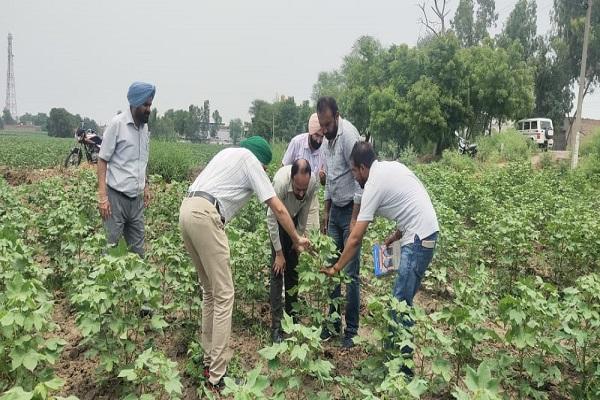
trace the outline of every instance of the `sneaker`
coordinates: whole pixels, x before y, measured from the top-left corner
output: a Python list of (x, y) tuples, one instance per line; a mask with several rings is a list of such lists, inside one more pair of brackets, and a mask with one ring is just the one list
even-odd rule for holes
[(272, 343), (275, 344), (280, 343), (284, 340), (283, 339), (280, 328), (273, 328), (271, 332)]
[(342, 349), (349, 349), (355, 346), (353, 339), (355, 337), (353, 336), (344, 335), (343, 340), (342, 338), (342, 343), (341, 345)]

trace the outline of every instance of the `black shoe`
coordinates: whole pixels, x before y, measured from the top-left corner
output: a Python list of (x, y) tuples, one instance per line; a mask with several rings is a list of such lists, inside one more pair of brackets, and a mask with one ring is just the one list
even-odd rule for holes
[(320, 335), (320, 339), (323, 341), (326, 341), (330, 340), (333, 336), (331, 332), (327, 328), (323, 327)]
[(217, 382), (219, 383), (214, 384), (207, 380), (206, 384), (208, 389), (212, 392), (215, 393), (220, 394), (221, 392), (225, 387), (224, 379), (222, 378)]
[(281, 343), (283, 340), (282, 334), (280, 328), (273, 328), (271, 332), (272, 343), (274, 344)]
[(341, 345), (342, 349), (349, 349), (355, 346), (354, 341), (353, 342), (354, 335), (350, 336), (351, 335), (344, 335), (344, 336), (342, 340), (342, 344)]
[(414, 374), (413, 370), (405, 365), (404, 365), (400, 368), (400, 372), (403, 374), (404, 374), (407, 379), (408, 380), (412, 380), (414, 376)]
[(140, 309), (139, 314), (141, 318), (147, 317), (151, 319), (154, 313), (154, 310), (150, 307), (146, 305), (143, 305)]

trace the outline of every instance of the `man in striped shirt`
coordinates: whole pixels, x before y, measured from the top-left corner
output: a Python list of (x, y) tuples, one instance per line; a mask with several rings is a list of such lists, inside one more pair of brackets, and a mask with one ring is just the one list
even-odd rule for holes
[[(343, 253), (345, 244), (356, 221), (360, 205), (362, 190), (352, 176), (351, 169), (350, 155), (354, 146), (359, 140), (359, 133), (353, 125), (339, 115), (337, 104), (333, 97), (321, 97), (317, 103), (318, 120), (327, 140), (325, 148), (326, 172), (325, 199), (325, 209), (322, 228), (335, 242), (338, 250)], [(354, 345), (353, 338), (358, 333), (359, 319), (360, 293), (359, 266), (360, 250), (353, 253), (350, 261), (345, 267), (345, 271), (351, 279), (350, 283), (346, 285), (345, 330), (342, 340), (342, 347), (346, 349), (350, 348)], [(324, 328), (321, 336), (322, 340), (327, 340), (334, 334), (341, 333), (341, 321), (338, 320), (334, 325), (336, 333)], [(341, 296), (341, 287), (337, 286), (333, 291), (332, 298), (337, 298)], [(332, 307), (329, 314), (339, 311)]]
[[(303, 133), (296, 136), (291, 140), (283, 157), (282, 162), (283, 166), (291, 165), (295, 160), (304, 159), (309, 162), (313, 175), (318, 175), (322, 185), (325, 183), (325, 173), (324, 168), (325, 162), (321, 146), (323, 142), (324, 135), (318, 120), (317, 114), (313, 113), (309, 119), (308, 128), (308, 133)], [(313, 199), (311, 204), (306, 227), (308, 231), (320, 228), (319, 213), (319, 199), (318, 193)]]
[(291, 238), (292, 246), (300, 253), (310, 242), (298, 234), (285, 206), (277, 196), (265, 171), (272, 158), (270, 146), (262, 137), (255, 136), (242, 141), (239, 148), (227, 148), (215, 155), (189, 188), (188, 193), (181, 204), (179, 222), (185, 246), (189, 253), (196, 268), (203, 291), (202, 324), (202, 345), (204, 352), (204, 375), (208, 380), (208, 385), (211, 390), (218, 392), (225, 386), (223, 380), (230, 357), (228, 346), (231, 328), (232, 311), (234, 299), (234, 289), (229, 260), (229, 244), (223, 225), (230, 221), (255, 192), (260, 201), (266, 203), (272, 211), (280, 225)]

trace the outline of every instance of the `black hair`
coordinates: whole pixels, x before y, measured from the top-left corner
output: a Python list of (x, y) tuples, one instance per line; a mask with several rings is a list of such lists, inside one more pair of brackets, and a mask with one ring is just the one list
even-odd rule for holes
[(305, 159), (297, 159), (292, 163), (291, 174), (291, 176), (292, 180), (298, 173), (311, 175), (311, 167), (309, 162)]
[(376, 159), (376, 155), (373, 148), (372, 144), (368, 142), (360, 141), (355, 143), (355, 144), (350, 155), (350, 158), (355, 167), (359, 167), (360, 165), (364, 165), (365, 167), (370, 168), (372, 164)]
[(325, 110), (329, 109), (334, 117), (338, 112), (338, 106), (336, 101), (333, 97), (329, 96), (323, 96), (318, 99), (317, 104), (317, 113), (320, 114), (324, 112), (325, 112)]

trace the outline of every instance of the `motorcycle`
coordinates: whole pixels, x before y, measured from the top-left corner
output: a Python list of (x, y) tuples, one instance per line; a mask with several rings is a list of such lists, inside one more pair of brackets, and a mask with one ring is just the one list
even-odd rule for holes
[(477, 144), (470, 144), (468, 140), (460, 136), (457, 131), (455, 131), (455, 135), (459, 140), (458, 146), (458, 150), (459, 154), (466, 154), (470, 156), (470, 157), (474, 157), (477, 153)]
[(77, 166), (80, 164), (84, 153), (88, 162), (93, 164), (97, 163), (98, 156), (102, 140), (96, 133), (94, 130), (90, 129), (84, 130), (83, 128), (79, 128), (75, 134), (76, 146), (72, 148), (69, 154), (66, 158), (64, 164), (65, 167), (73, 166)]

